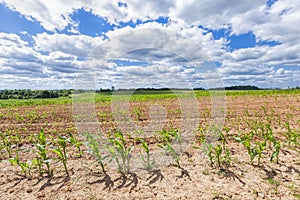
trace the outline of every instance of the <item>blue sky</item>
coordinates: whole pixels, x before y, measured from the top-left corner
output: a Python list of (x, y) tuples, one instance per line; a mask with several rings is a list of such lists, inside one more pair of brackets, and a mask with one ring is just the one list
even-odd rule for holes
[[(271, 1), (259, 0), (254, 3), (250, 0), (238, 0), (230, 1), (222, 0), (214, 2), (206, 1), (191, 1), (187, 2), (162, 0), (145, 2), (141, 1), (100, 1), (92, 0), (88, 5), (84, 1), (68, 2), (57, 0), (51, 3), (41, 0), (34, 2), (20, 2), (16, 0), (0, 0), (0, 68), (1, 80), (0, 89), (42, 89), (73, 88), (77, 77), (87, 70), (92, 73), (100, 75), (97, 81), (97, 87), (110, 87), (114, 84), (117, 88), (132, 87), (186, 87), (187, 83), (192, 87), (197, 87), (241, 85), (254, 85), (265, 88), (272, 87), (278, 87), (283, 88), (300, 86), (300, 30), (295, 25), (300, 17), (300, 4), (292, 0)], [(95, 54), (100, 64), (97, 68), (89, 66), (85, 60), (95, 59)], [(216, 63), (209, 68), (200, 64), (208, 62)], [(209, 79), (216, 80), (211, 83)]]

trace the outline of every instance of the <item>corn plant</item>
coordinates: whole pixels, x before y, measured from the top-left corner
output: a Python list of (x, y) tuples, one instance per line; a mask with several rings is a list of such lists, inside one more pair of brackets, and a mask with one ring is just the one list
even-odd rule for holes
[(180, 131), (177, 129), (172, 129), (172, 132), (171, 132), (174, 138), (173, 141), (178, 144), (179, 144), (179, 151), (182, 152), (182, 137)]
[(165, 148), (167, 155), (171, 155), (173, 157), (177, 167), (180, 168), (181, 168), (180, 161), (180, 154), (178, 154), (172, 145), (172, 143), (171, 145), (168, 141), (168, 144), (167, 142)]
[(221, 161), (222, 147), (221, 145), (217, 145), (214, 149), (214, 154), (216, 155), (217, 165), (220, 169), (221, 166)]
[(13, 141), (11, 141), (9, 136), (4, 133), (0, 132), (0, 136), (2, 140), (2, 145), (3, 147), (7, 152), (10, 159), (12, 157), (11, 153), (12, 147), (11, 148), (12, 142)]
[(68, 141), (69, 143), (77, 148), (78, 152), (78, 156), (81, 157), (83, 156), (83, 151), (81, 149), (81, 144), (82, 144), (71, 132), (67, 132), (68, 136), (69, 136)]
[(91, 151), (92, 155), (97, 159), (97, 161), (101, 168), (101, 171), (104, 173), (106, 173), (105, 167), (103, 162), (105, 158), (106, 159), (107, 155), (106, 157), (102, 157), (101, 152), (99, 148), (99, 145), (96, 140), (92, 135), (88, 134), (86, 136), (88, 142), (88, 146)]
[(141, 109), (137, 108), (134, 108), (134, 112), (136, 116), (138, 121), (142, 121), (142, 120), (143, 116), (142, 118), (143, 112), (142, 113)]
[(256, 142), (257, 148), (256, 146), (256, 150), (258, 157), (258, 165), (260, 165), (260, 161), (262, 157), (263, 150), (265, 149), (266, 145), (266, 141), (262, 141), (264, 142)]
[(224, 150), (226, 150), (226, 144), (227, 142), (225, 134), (220, 130), (220, 137), (222, 144)]
[(214, 157), (213, 150), (213, 146), (211, 144), (207, 144), (209, 145), (206, 145), (206, 153), (209, 158), (210, 162), (210, 166), (213, 167), (214, 161), (213, 162)]
[(110, 138), (110, 141), (112, 145), (112, 147), (108, 149), (112, 156), (112, 160), (113, 158), (116, 162), (118, 166), (118, 169), (121, 173), (126, 174), (130, 172), (130, 152), (133, 150), (134, 146), (127, 146), (126, 143), (124, 136), (122, 132), (119, 131), (114, 134), (115, 137), (114, 138)]
[(66, 152), (67, 140), (65, 137), (58, 136), (58, 139), (55, 141), (54, 142), (59, 146), (57, 146), (53, 149), (52, 150), (58, 157), (59, 161), (61, 161), (64, 167), (66, 174), (69, 175), (68, 169), (67, 167), (67, 163), (68, 157)]
[(266, 126), (266, 130), (264, 135), (264, 139), (269, 142), (269, 148), (271, 148), (272, 143), (275, 144), (275, 139), (273, 135), (273, 131), (271, 127), (271, 124), (269, 123), (264, 126)]
[[(48, 157), (47, 152), (47, 144), (46, 137), (42, 128), (39, 133), (36, 137), (36, 144), (35, 144), (37, 148), (38, 152), (37, 153), (37, 161), (41, 163), (37, 164), (40, 166), (42, 166), (42, 164), (46, 164), (47, 170), (46, 168), (46, 172), (49, 176), (50, 175), (52, 174), (50, 166), (51, 159)], [(42, 170), (40, 167), (40, 174), (42, 174)]]
[(244, 136), (240, 137), (236, 137), (235, 140), (240, 143), (242, 143), (247, 150), (247, 152), (250, 157), (250, 161), (251, 165), (253, 165), (253, 161), (255, 157), (257, 154), (256, 148), (253, 148), (251, 145), (251, 140), (249, 134), (245, 134)]
[(153, 168), (155, 164), (155, 162), (154, 158), (152, 159), (151, 160), (150, 154), (150, 150), (148, 145), (146, 141), (142, 139), (140, 140), (141, 142), (143, 151), (147, 154), (145, 155), (140, 154), (143, 164), (147, 171), (151, 171)]
[(42, 167), (43, 163), (40, 157), (41, 156), (36, 155), (36, 158), (32, 160), (33, 165), (36, 165), (38, 168), (39, 173), (41, 176), (43, 172), (42, 171)]
[(10, 163), (14, 165), (18, 165), (21, 169), (21, 170), (25, 177), (26, 177), (27, 173), (26, 175), (27, 169), (31, 168), (30, 167), (29, 164), (26, 162), (21, 162), (19, 159), (19, 155), (18, 150), (16, 150), (15, 155), (15, 157), (14, 158), (10, 158), (9, 161)]
[(165, 144), (172, 141), (172, 136), (170, 132), (164, 129), (158, 133), (161, 135), (161, 138), (164, 144)]
[(295, 145), (295, 146), (298, 145), (299, 145), (298, 139), (299, 135), (300, 134), (296, 131), (292, 130), (292, 128), (290, 126), (289, 122), (286, 122), (287, 134), (287, 139), (285, 143), (288, 143), (290, 147), (291, 143)]
[(196, 135), (197, 139), (197, 140), (200, 144), (204, 142), (205, 140), (206, 133), (205, 129), (204, 129), (201, 127), (199, 127), (198, 131), (199, 129), (199, 133)]
[(223, 149), (223, 145), (217, 144), (214, 148), (212, 144), (205, 144), (205, 148), (206, 154), (208, 157), (210, 161), (210, 165), (212, 168), (215, 162), (217, 163), (217, 167), (220, 168), (224, 165), (227, 167), (231, 165), (231, 154), (229, 150)]
[(280, 163), (279, 162), (279, 155), (281, 147), (281, 145), (280, 141), (275, 141), (274, 144), (273, 148), (274, 150), (271, 156), (270, 162), (271, 160), (271, 163), (274, 159), (275, 157), (276, 161), (276, 164)]
[(224, 163), (227, 165), (225, 166), (230, 166), (232, 164), (232, 160), (231, 153), (228, 149), (226, 149), (225, 154), (222, 158)]
[(160, 135), (164, 145), (166, 145), (169, 141), (169, 143), (173, 141), (174, 140), (178, 142), (181, 142), (181, 137), (180, 137), (181, 135), (179, 134), (179, 130), (174, 128), (171, 128), (169, 131), (165, 129), (164, 129), (159, 132), (159, 136)]

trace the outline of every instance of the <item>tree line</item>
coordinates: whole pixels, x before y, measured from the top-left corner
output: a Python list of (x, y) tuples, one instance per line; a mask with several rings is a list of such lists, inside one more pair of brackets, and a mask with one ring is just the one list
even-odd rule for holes
[(4, 89), (6, 90), (0, 90), (0, 99), (31, 99), (50, 98), (69, 97), (70, 94), (72, 94), (72, 90), (63, 89), (61, 90), (39, 90), (21, 89), (10, 90)]

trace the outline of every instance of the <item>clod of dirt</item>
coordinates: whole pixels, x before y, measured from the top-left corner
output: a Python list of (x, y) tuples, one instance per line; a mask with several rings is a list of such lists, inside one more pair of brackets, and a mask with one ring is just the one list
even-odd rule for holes
[(27, 191), (25, 192), (30, 193), (33, 191), (30, 187), (28, 190), (27, 188)]

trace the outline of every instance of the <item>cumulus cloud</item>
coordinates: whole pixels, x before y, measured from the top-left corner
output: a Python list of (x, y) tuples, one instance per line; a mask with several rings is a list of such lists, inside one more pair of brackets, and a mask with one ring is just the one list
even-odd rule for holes
[(94, 49), (102, 44), (103, 39), (99, 37), (92, 37), (84, 35), (73, 35), (59, 34), (57, 33), (53, 34), (41, 33), (33, 37), (35, 45), (34, 48), (38, 51), (52, 52), (59, 51), (68, 54), (83, 58), (87, 56)]
[[(57, 86), (61, 84), (70, 86), (77, 72), (84, 72), (90, 70), (97, 70), (101, 67), (107, 71), (101, 79), (111, 83), (110, 76), (119, 81), (125, 75), (138, 81), (138, 77), (152, 77), (151, 81), (158, 83), (157, 80), (175, 82), (176, 75), (190, 78), (183, 78), (199, 85), (205, 78), (214, 77), (216, 71), (210, 71), (204, 67), (203, 71), (191, 66), (208, 61), (220, 63), (219, 72), (226, 84), (255, 84), (268, 85), (269, 80), (279, 80), (272, 83), (279, 85), (297, 84), (299, 79), (300, 47), (300, 29), (296, 26), (300, 17), (300, 2), (289, 0), (276, 1), (273, 5), (267, 6), (265, 0), (258, 0), (254, 4), (252, 0), (214, 1), (178, 0), (174, 1), (168, 0), (143, 1), (129, 0), (121, 2), (117, 0), (107, 1), (88, 0), (70, 1), (56, 0), (49, 2), (38, 0), (23, 1), (9, 0), (0, 0), (4, 4), (9, 8), (18, 12), (29, 20), (37, 21), (49, 32), (39, 33), (32, 36), (33, 42), (31, 46), (19, 36), (15, 34), (0, 33), (0, 62), (3, 86), (10, 84), (12, 78), (17, 84), (21, 81), (36, 83), (58, 80), (54, 81)], [(78, 22), (72, 20), (71, 15), (79, 9), (84, 9), (114, 25), (130, 21), (134, 23), (138, 20), (143, 22), (161, 17), (168, 18), (168, 23), (163, 25), (156, 22), (149, 22), (137, 25), (133, 28), (129, 26), (120, 28), (116, 28), (105, 33), (103, 37), (93, 37), (80, 34), (78, 30)], [(225, 37), (215, 38), (212, 32), (223, 28), (231, 35), (237, 35), (250, 32), (254, 34), (257, 43), (265, 41), (276, 41), (278, 45), (254, 45), (254, 47), (238, 49), (231, 52), (228, 48), (229, 39)], [(89, 69), (85, 68), (85, 58), (97, 60), (98, 64)], [(113, 61), (119, 59), (128, 62), (130, 66), (119, 66)], [(134, 66), (129, 62), (143, 63), (142, 67)], [(293, 66), (295, 70), (286, 70), (284, 66)], [(128, 78), (128, 87), (136, 83)], [(21, 35), (29, 35), (24, 31), (20, 31)], [(60, 33), (68, 27), (69, 32)], [(275, 66), (283, 66), (279, 69)]]
[[(39, 88), (58, 88), (70, 87), (72, 86), (72, 82), (79, 68), (81, 61), (78, 61), (76, 56), (62, 52), (52, 52), (44, 55), (39, 52), (34, 50), (33, 47), (28, 46), (28, 43), (23, 41), (18, 35), (12, 34), (0, 33), (0, 67), (1, 81), (0, 88), (33, 88), (31, 87)], [(64, 85), (60, 85), (62, 79), (64, 79)]]

